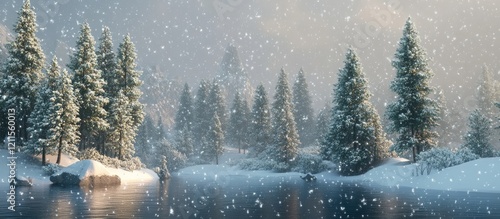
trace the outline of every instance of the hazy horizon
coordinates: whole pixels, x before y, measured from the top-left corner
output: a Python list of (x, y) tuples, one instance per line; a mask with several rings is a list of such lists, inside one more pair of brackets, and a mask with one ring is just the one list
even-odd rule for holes
[[(431, 59), (430, 66), (435, 74), (433, 85), (442, 87), (449, 102), (457, 101), (457, 105), (470, 110), (474, 107), (474, 94), (483, 65), (487, 65), (496, 75), (500, 68), (496, 61), (499, 54), (496, 35), (500, 33), (500, 23), (490, 21), (499, 19), (498, 8), (494, 0), (477, 2), (459, 1), (357, 1), (340, 2), (326, 1), (309, 2), (294, 0), (276, 3), (262, 1), (197, 1), (187, 2), (158, 0), (142, 2), (132, 1), (75, 1), (64, 0), (60, 1), (31, 1), (38, 15), (39, 35), (48, 60), (55, 54), (67, 62), (70, 48), (74, 47), (80, 23), (89, 22), (94, 36), (98, 40), (103, 26), (109, 26), (113, 34), (114, 46), (117, 47), (124, 34), (130, 33), (138, 53), (138, 64), (140, 68), (157, 66), (165, 73), (164, 77), (188, 82), (192, 87), (196, 87), (199, 80), (213, 78), (216, 74), (226, 46), (231, 42), (237, 46), (242, 61), (254, 87), (261, 82), (272, 92), (280, 68), (284, 67), (292, 81), (300, 68), (304, 69), (313, 97), (314, 106), (318, 109), (331, 100), (332, 86), (336, 81), (337, 70), (342, 67), (346, 49), (350, 44), (357, 50), (369, 81), (370, 89), (374, 95), (373, 101), (380, 111), (389, 94), (388, 85), (395, 75), (390, 63), (393, 56), (405, 21), (410, 15), (419, 32), (423, 46)], [(17, 17), (17, 12), (21, 6), (22, 0), (8, 0), (1, 3), (0, 22), (11, 31)]]

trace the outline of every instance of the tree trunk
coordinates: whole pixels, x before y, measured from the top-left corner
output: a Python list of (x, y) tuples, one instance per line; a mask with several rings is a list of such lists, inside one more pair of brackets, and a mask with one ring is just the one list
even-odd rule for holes
[(59, 164), (60, 164), (61, 158), (61, 154), (62, 150), (60, 147), (58, 150), (58, 155), (56, 163)]
[(416, 157), (417, 153), (416, 150), (417, 150), (416, 146), (414, 146), (412, 147), (413, 157), (413, 163), (416, 163)]
[(241, 153), (241, 142), (242, 141), (238, 140), (238, 153)]
[(60, 164), (62, 149), (62, 137), (60, 137), (59, 140), (58, 155), (56, 163), (59, 164)]
[(42, 147), (42, 166), (45, 166), (46, 164), (46, 147), (44, 144)]

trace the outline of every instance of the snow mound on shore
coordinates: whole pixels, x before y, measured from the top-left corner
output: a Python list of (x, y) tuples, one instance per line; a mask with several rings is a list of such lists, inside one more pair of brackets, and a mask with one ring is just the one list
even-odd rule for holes
[(110, 173), (104, 165), (97, 161), (91, 160), (83, 160), (75, 163), (65, 168), (64, 168), (59, 172), (54, 175), (58, 175), (64, 172), (69, 173), (73, 175), (79, 176), (81, 180), (87, 177), (92, 176), (104, 176), (111, 175)]
[(63, 169), (50, 177), (50, 181), (54, 184), (67, 185), (72, 185), (89, 186), (93, 187), (98, 186), (107, 186), (120, 185), (121, 181), (120, 177), (116, 175), (111, 175), (105, 166), (100, 163), (96, 161), (90, 160), (84, 160), (75, 163)]

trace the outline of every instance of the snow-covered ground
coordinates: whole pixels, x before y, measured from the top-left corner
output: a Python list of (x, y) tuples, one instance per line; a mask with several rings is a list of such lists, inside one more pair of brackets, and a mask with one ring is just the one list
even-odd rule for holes
[[(457, 191), (486, 192), (496, 192), (500, 193), (500, 186), (498, 182), (500, 179), (500, 158), (483, 158), (445, 169), (439, 172), (434, 170), (428, 175), (413, 176), (416, 170), (415, 164), (411, 164), (408, 160), (400, 158), (393, 158), (384, 164), (362, 175), (349, 177), (343, 177), (331, 172), (323, 172), (316, 175), (318, 182), (339, 181), (361, 181), (370, 184), (392, 187), (406, 187), (426, 189)], [(184, 168), (179, 171), (171, 174), (175, 176), (202, 176), (208, 179), (216, 179), (221, 177), (242, 176), (246, 177), (271, 178), (297, 178), (303, 174), (294, 172), (290, 173), (276, 173), (269, 171), (252, 171), (242, 170), (232, 164), (237, 164), (239, 160), (243, 159), (245, 155), (239, 154), (237, 149), (231, 148), (226, 148), (225, 154), (221, 156), (221, 165), (201, 165)], [(22, 154), (18, 153), (16, 163), (17, 172), (18, 176), (31, 177), (34, 181), (34, 185), (50, 184), (49, 176), (46, 176), (41, 168), (39, 160)], [(104, 170), (94, 170), (108, 172), (113, 175), (118, 175), (121, 179), (123, 185), (130, 185), (140, 183), (150, 182), (158, 179), (157, 175), (152, 170), (144, 169), (130, 172), (122, 169), (107, 168)], [(9, 173), (9, 169), (6, 165), (5, 168), (0, 168), (0, 185), (7, 185)], [(63, 156), (61, 162), (62, 166), (69, 166), (79, 160), (67, 156)], [(0, 163), (8, 164), (7, 150), (0, 149)], [(55, 160), (56, 156), (50, 155), (47, 158), (51, 161)]]
[(393, 159), (389, 162), (383, 165), (373, 169), (366, 173), (360, 176), (350, 177), (345, 177), (392, 187), (393, 186), (400, 186), (416, 188), (440, 190), (457, 191), (486, 192), (500, 192), (500, 184), (498, 184), (500, 177), (500, 157), (493, 158), (483, 158), (452, 167), (446, 168), (441, 171), (433, 171), (428, 175), (412, 176), (416, 168), (415, 164), (408, 164), (407, 160), (401, 159)]
[[(500, 158), (483, 158), (445, 169), (441, 171), (432, 170), (429, 175), (425, 175), (414, 176), (416, 169), (416, 165), (403, 158), (393, 158), (382, 165), (373, 169), (366, 173), (358, 176), (344, 177), (331, 172), (324, 172), (316, 174), (317, 181), (321, 182), (336, 181), (361, 181), (370, 184), (392, 187), (404, 187), (453, 191), (487, 192), (496, 192), (500, 193), (500, 185), (497, 184), (500, 179)], [(238, 167), (227, 165), (227, 163), (237, 164), (238, 159), (242, 159), (244, 155), (238, 154), (237, 150), (232, 150), (226, 149), (225, 158), (231, 157), (231, 162), (226, 162), (221, 165), (201, 165), (184, 168), (172, 175), (182, 176), (203, 176), (208, 179), (217, 179), (218, 177), (233, 176), (238, 176), (266, 178), (270, 178), (274, 177), (281, 178), (298, 177), (305, 174), (297, 173), (276, 173), (269, 171), (250, 171), (238, 169)]]
[[(33, 179), (34, 186), (40, 185), (51, 184), (50, 176), (45, 175), (41, 167), (40, 159), (34, 158), (21, 153), (17, 153), (16, 166), (16, 172), (17, 176), (21, 176)], [(117, 175), (121, 178), (122, 185), (128, 185), (140, 183), (150, 182), (158, 179), (157, 174), (151, 170), (146, 169), (131, 171), (106, 167), (99, 165), (92, 165), (92, 167), (99, 167), (90, 171), (97, 173), (108, 173), (111, 175)], [(9, 167), (5, 165), (5, 167), (0, 169), (0, 185), (8, 185)], [(78, 159), (73, 158), (63, 155), (61, 161), (61, 166), (66, 167), (78, 161)], [(8, 151), (4, 149), (0, 149), (0, 164), (8, 164)], [(50, 162), (55, 162), (57, 157), (53, 155), (48, 155), (47, 158)], [(83, 166), (79, 169), (85, 169)]]

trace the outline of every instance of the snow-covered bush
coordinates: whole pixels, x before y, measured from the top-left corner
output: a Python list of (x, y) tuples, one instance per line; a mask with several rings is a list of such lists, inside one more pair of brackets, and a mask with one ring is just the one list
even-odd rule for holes
[(465, 148), (460, 149), (455, 152), (447, 148), (433, 148), (433, 149), (423, 152), (418, 155), (418, 160), (416, 174), (420, 173), (421, 175), (425, 172), (430, 173), (432, 169), (438, 170), (439, 171), (445, 168), (457, 165), (474, 160), (480, 158), (469, 149)]
[[(467, 148), (461, 148), (463, 149), (459, 149), (455, 154), (458, 161), (456, 162), (460, 162), (459, 164), (467, 162), (481, 158), (479, 156), (472, 152), (473, 151)], [(456, 165), (458, 165), (457, 163)]]
[(111, 158), (107, 156), (101, 155), (96, 149), (92, 148), (88, 149), (86, 149), (78, 153), (77, 157), (81, 160), (85, 160), (85, 159), (98, 161), (99, 162), (108, 167), (125, 169), (126, 170), (131, 171), (140, 169), (144, 167), (145, 165), (141, 162), (139, 158), (135, 157), (132, 158), (127, 160), (121, 160), (117, 158)]
[(317, 173), (323, 171), (327, 169), (327, 164), (323, 162), (322, 158), (318, 155), (306, 153), (299, 153), (296, 159), (295, 165), (292, 169), (292, 171), (296, 172), (307, 173)]
[(102, 160), (102, 156), (103, 157), (95, 148), (90, 148), (82, 151), (78, 152), (77, 157), (78, 159), (83, 160), (87, 159), (92, 160), (98, 160), (96, 161)]
[(263, 160), (256, 158), (249, 158), (241, 161), (238, 165), (241, 169), (248, 170), (272, 170), (275, 165), (276, 167), (276, 162), (275, 162), (271, 160)]
[(274, 166), (273, 166), (272, 170), (276, 172), (281, 173), (289, 172), (291, 168), (292, 167), (288, 164), (284, 162), (275, 162)]
[(432, 169), (436, 169), (439, 171), (445, 168), (455, 165), (455, 155), (450, 149), (444, 148), (433, 148), (433, 149), (423, 152), (418, 155), (418, 164), (422, 166), (427, 165), (429, 165)]
[(61, 170), (61, 166), (60, 166), (57, 164), (53, 163), (49, 163), (47, 166), (43, 166), (42, 168), (45, 174), (46, 175), (50, 175), (48, 176), (52, 175), (57, 172)]

